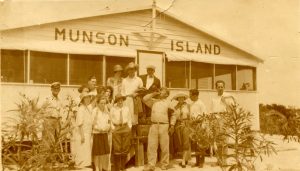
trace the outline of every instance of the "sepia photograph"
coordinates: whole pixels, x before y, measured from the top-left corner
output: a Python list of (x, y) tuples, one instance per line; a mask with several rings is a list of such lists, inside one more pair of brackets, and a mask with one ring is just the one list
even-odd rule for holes
[(9, 171), (157, 171), (163, 170), (182, 171), (300, 171), (300, 0), (84, 0), (0, 0), (0, 71), (1, 151), (0, 170)]

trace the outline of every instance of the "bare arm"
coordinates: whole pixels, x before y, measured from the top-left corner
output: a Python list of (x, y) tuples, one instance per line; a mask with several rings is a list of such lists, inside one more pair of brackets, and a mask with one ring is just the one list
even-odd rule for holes
[(154, 104), (155, 100), (153, 100), (153, 98), (154, 96), (159, 94), (159, 92), (155, 92), (151, 93), (143, 97), (143, 101), (148, 107), (152, 108), (153, 104)]

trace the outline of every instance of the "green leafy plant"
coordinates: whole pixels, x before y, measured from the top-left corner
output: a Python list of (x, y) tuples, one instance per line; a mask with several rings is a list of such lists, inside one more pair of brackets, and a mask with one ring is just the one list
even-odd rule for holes
[(60, 170), (65, 169), (73, 165), (74, 161), (70, 160), (71, 156), (66, 147), (68, 138), (68, 135), (72, 132), (71, 120), (75, 103), (70, 97), (67, 98), (68, 104), (63, 107), (64, 115), (66, 116), (63, 122), (59, 121), (57, 122), (58, 126), (54, 135), (53, 132), (53, 127), (48, 121), (47, 116), (51, 115), (51, 107), (48, 103), (38, 104), (40, 98), (30, 98), (23, 94), (22, 93), (20, 102), (16, 103), (17, 108), (15, 110), (11, 110), (12, 115), (2, 128), (2, 157), (3, 169), (6, 168), (20, 170)]
[(254, 163), (258, 158), (262, 160), (263, 155), (270, 155), (276, 153), (274, 146), (276, 145), (272, 142), (267, 140), (264, 135), (251, 130), (251, 122), (252, 114), (246, 111), (242, 108), (235, 104), (227, 105), (227, 111), (223, 113), (216, 113), (207, 115), (203, 115), (196, 118), (193, 118), (189, 124), (191, 131), (191, 136), (198, 144), (201, 147), (207, 148), (208, 147), (213, 147), (216, 152), (216, 156), (223, 170), (236, 170), (240, 171), (247, 170), (255, 170)]

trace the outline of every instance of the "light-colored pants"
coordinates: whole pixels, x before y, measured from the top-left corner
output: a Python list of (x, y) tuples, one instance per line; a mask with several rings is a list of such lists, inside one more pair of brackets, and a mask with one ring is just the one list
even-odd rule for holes
[(157, 160), (157, 154), (158, 144), (160, 145), (161, 151), (161, 161), (160, 161), (162, 166), (167, 167), (169, 163), (169, 137), (168, 132), (169, 128), (169, 124), (152, 124), (149, 130), (148, 139), (147, 158), (148, 156), (148, 165), (150, 168), (154, 168), (156, 164)]

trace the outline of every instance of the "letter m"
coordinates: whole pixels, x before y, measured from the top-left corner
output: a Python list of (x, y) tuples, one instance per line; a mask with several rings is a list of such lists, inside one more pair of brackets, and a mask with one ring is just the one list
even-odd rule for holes
[(65, 35), (65, 29), (62, 29), (61, 31), (57, 28), (55, 28), (55, 40), (57, 40), (59, 35), (60, 37), (62, 34), (63, 38), (63, 42), (64, 41), (66, 36)]

